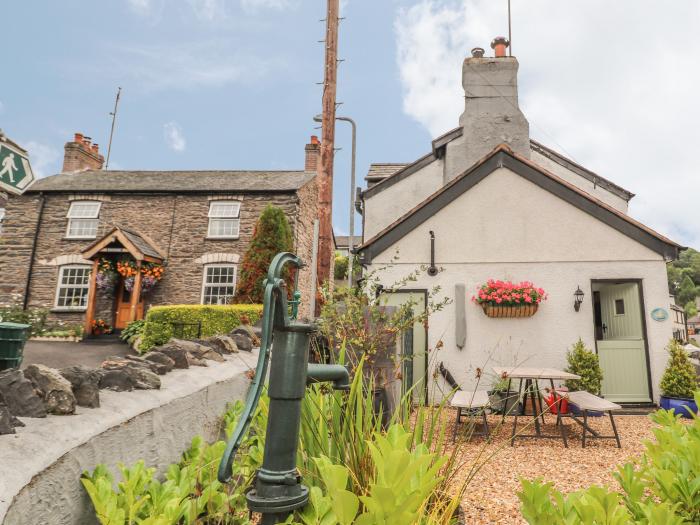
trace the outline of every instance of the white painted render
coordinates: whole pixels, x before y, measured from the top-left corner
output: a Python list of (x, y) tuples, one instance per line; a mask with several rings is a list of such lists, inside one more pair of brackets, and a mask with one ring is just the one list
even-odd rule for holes
[(616, 209), (626, 214), (628, 213), (628, 202), (624, 199), (613, 193), (601, 186), (597, 185), (565, 167), (551, 160), (535, 150), (531, 150), (530, 159), (537, 164), (548, 171), (585, 191), (591, 195), (597, 198)]
[[(430, 289), (439, 284), (447, 297), (454, 293), (455, 283), (465, 283), (470, 299), (480, 285), (490, 278), (517, 281), (529, 280), (550, 294), (533, 318), (515, 319), (493, 319), (486, 317), (481, 308), (470, 301), (467, 307), (467, 340), (465, 348), (460, 351), (455, 344), (454, 304), (432, 316), (429, 323), (430, 373), (442, 360), (464, 389), (476, 387), (475, 370), (481, 368), (488, 373), (496, 365), (524, 364), (562, 368), (566, 366), (566, 351), (580, 336), (591, 349), (595, 343), (591, 279), (640, 279), (642, 283), (654, 398), (658, 400), (658, 386), (667, 358), (664, 348), (672, 335), (672, 321), (656, 322), (648, 315), (655, 307), (669, 308), (665, 262), (660, 255), (507, 169), (501, 167), (372, 260), (369, 271), (381, 268), (398, 253), (399, 261), (381, 273), (382, 283), (388, 287), (430, 259), (429, 230), (435, 231), (436, 265), (445, 269), (434, 278), (424, 273), (409, 287)], [(578, 285), (586, 294), (579, 313), (573, 309), (574, 293)], [(487, 389), (492, 381), (490, 376), (478, 387)], [(450, 390), (439, 379), (438, 384), (446, 393)], [(438, 341), (444, 342), (442, 349), (435, 351)], [(433, 396), (440, 394), (433, 384)]]
[(443, 161), (438, 159), (423, 168), (390, 186), (388, 186), (380, 192), (366, 200), (364, 228), (364, 239), (368, 239), (383, 229), (441, 188), (443, 184)]

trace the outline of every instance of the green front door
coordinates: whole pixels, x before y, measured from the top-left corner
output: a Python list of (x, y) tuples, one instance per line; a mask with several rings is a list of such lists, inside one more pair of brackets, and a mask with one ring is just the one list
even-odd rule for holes
[(640, 287), (639, 282), (594, 282), (593, 287), (594, 295), (596, 344), (603, 376), (602, 393), (605, 398), (615, 402), (630, 403), (644, 403), (651, 402), (649, 387), (646, 337), (644, 326)]

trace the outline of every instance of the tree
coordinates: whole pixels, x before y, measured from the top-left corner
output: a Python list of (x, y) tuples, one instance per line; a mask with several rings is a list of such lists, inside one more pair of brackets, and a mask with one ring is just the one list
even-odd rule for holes
[(599, 362), (598, 355), (586, 347), (583, 341), (580, 338), (567, 353), (567, 360), (569, 365), (565, 371), (581, 376), (579, 380), (569, 380), (565, 382), (568, 389), (574, 391), (583, 390), (592, 393), (596, 395), (600, 393), (602, 384), (603, 374)]
[(660, 387), (663, 395), (668, 397), (692, 399), (694, 391), (698, 389), (698, 381), (693, 364), (690, 362), (688, 354), (678, 341), (672, 339), (667, 346), (670, 357), (667, 366), (660, 383)]
[[(277, 253), (293, 250), (293, 240), (292, 231), (286, 216), (282, 209), (269, 204), (262, 213), (256, 224), (251, 242), (243, 258), (236, 293), (236, 303), (262, 303), (264, 290), (263, 283), (272, 260)], [(293, 289), (293, 273), (286, 267), (283, 276), (291, 293)]]
[[(669, 263), (667, 268), (669, 287), (670, 292), (675, 295), (679, 295), (682, 283), (687, 276), (697, 288), (700, 284), (700, 252), (688, 247), (687, 250), (682, 251), (677, 260)], [(681, 304), (685, 304), (688, 301), (681, 301)], [(700, 290), (696, 295), (700, 295)]]
[(692, 279), (689, 275), (685, 275), (681, 281), (679, 288), (678, 295), (678, 299), (681, 304), (687, 306), (689, 302), (692, 304), (698, 295), (700, 291), (700, 287), (696, 286)]

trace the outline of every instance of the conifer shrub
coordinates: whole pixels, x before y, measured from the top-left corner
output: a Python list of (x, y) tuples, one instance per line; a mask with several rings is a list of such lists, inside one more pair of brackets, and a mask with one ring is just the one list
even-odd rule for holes
[(586, 347), (580, 338), (567, 353), (568, 366), (566, 370), (567, 372), (581, 376), (580, 380), (569, 380), (565, 383), (567, 388), (572, 391), (586, 391), (595, 395), (599, 394), (601, 390), (603, 375), (602, 371), (600, 367), (598, 355)]
[[(292, 231), (286, 216), (282, 209), (269, 204), (259, 217), (255, 227), (253, 237), (241, 263), (235, 301), (239, 303), (258, 304), (262, 303), (264, 290), (263, 283), (272, 260), (279, 252), (291, 252), (293, 248), (293, 240)], [(285, 268), (283, 276), (287, 283), (289, 292), (293, 291), (293, 272)]]
[(671, 340), (667, 346), (670, 357), (667, 366), (660, 383), (660, 387), (664, 396), (676, 398), (692, 399), (694, 391), (698, 389), (698, 379), (694, 367), (690, 361), (687, 353), (680, 343), (675, 340)]

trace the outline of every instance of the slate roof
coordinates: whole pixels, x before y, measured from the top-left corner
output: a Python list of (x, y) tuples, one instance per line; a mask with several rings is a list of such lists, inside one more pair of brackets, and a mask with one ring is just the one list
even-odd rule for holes
[(233, 192), (239, 191), (252, 192), (287, 192), (297, 190), (305, 185), (315, 177), (315, 173), (300, 171), (145, 171), (87, 170), (60, 174), (39, 179), (26, 192), (99, 192), (103, 193), (128, 192)]
[[(349, 236), (342, 236), (338, 235), (334, 236), (336, 248), (347, 248), (349, 245)], [(362, 236), (356, 234), (353, 238), (353, 246), (359, 246), (362, 242)]]
[(385, 250), (394, 243), (480, 181), (499, 167), (505, 167), (533, 182), (609, 225), (622, 233), (670, 259), (677, 259), (679, 251), (685, 248), (632, 218), (545, 169), (530, 160), (515, 153), (505, 144), (501, 144), (474, 165), (376, 234), (353, 251), (362, 255), (365, 264), (371, 263), (372, 256)]
[(365, 178), (368, 183), (378, 182), (391, 175), (408, 165), (408, 163), (372, 163)]
[(162, 258), (163, 256), (153, 247), (149, 241), (145, 239), (139, 234), (135, 232), (127, 230), (123, 228), (119, 228), (124, 234), (144, 255), (156, 258)]

